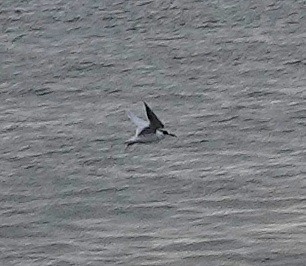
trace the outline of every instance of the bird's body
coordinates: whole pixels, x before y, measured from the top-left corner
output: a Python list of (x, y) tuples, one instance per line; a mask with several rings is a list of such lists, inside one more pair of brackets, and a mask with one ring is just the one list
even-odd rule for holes
[(177, 137), (173, 134), (171, 134), (166, 131), (167, 130), (163, 130), (164, 126), (163, 124), (157, 117), (145, 102), (144, 103), (148, 119), (150, 121), (146, 121), (138, 117), (131, 112), (127, 112), (128, 115), (131, 120), (137, 127), (135, 136), (131, 138), (125, 142), (128, 146), (132, 145), (136, 143), (147, 143), (156, 142), (161, 140), (165, 138), (166, 135)]
[(156, 133), (154, 133), (143, 135), (136, 135), (131, 138), (125, 142), (127, 145), (131, 145), (137, 143), (143, 143), (143, 144), (147, 143), (156, 142), (161, 140), (165, 137), (163, 133), (157, 130)]

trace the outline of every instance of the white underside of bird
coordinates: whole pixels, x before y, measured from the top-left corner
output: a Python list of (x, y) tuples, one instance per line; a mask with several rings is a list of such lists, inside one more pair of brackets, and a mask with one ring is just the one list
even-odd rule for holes
[(137, 135), (137, 134), (125, 142), (125, 143), (131, 145), (129, 144), (140, 143), (147, 143), (156, 142), (161, 140), (165, 138), (165, 135), (161, 132), (158, 130), (156, 130), (156, 133), (148, 134), (144, 136), (140, 135), (141, 136)]

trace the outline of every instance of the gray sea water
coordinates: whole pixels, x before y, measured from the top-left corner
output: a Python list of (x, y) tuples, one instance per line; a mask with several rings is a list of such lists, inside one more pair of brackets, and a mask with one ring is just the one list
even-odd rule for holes
[[(0, 4), (0, 62), (0, 265), (40, 266), (45, 265), (246, 265), (306, 265), (306, 29), (306, 1), (254, 1), (246, 0), (176, 1), (146, 0), (132, 1), (2, 0)], [(135, 129), (125, 114), (127, 108), (144, 118), (143, 99), (149, 104), (170, 131), (178, 135), (155, 144), (133, 146), (126, 150), (123, 142), (134, 134)]]

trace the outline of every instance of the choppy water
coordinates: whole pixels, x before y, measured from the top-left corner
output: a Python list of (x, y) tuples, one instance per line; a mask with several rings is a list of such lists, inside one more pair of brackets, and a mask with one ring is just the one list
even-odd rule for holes
[[(6, 265), (215, 265), (306, 265), (306, 149), (305, 1), (107, 1), (73, 1), (2, 1), (0, 15), (1, 30), (0, 137), (0, 265)], [(125, 151), (123, 143), (135, 132), (124, 111), (130, 109), (141, 115), (143, 111), (142, 100), (146, 100), (171, 131), (180, 138), (165, 140), (155, 145), (134, 146)]]

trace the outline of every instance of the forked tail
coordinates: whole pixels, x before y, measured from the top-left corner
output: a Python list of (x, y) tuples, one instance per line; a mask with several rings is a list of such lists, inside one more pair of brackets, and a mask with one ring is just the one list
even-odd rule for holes
[(131, 140), (127, 140), (126, 142), (125, 140), (126, 148), (136, 143), (135, 141)]

